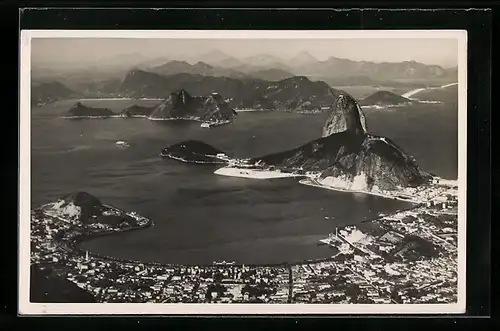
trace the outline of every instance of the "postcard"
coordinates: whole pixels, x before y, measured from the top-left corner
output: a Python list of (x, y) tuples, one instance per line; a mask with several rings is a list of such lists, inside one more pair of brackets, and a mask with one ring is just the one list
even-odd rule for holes
[(258, 31), (158, 30), (22, 30), (21, 39), (19, 225), (19, 315), (73, 315), (102, 314), (187, 315), (438, 314), (465, 312), (466, 260), (467, 32), (456, 30)]

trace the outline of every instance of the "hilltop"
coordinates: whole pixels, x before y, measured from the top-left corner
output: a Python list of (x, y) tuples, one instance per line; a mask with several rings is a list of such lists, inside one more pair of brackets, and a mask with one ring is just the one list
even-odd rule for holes
[(366, 118), (358, 103), (351, 96), (346, 93), (342, 93), (338, 97), (336, 101), (330, 109), (330, 114), (324, 125), (322, 136), (325, 137), (339, 132), (348, 131), (356, 133), (367, 133)]

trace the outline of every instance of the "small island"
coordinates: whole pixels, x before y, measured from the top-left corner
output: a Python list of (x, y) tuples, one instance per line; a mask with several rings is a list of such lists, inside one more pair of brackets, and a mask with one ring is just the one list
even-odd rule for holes
[(365, 107), (400, 107), (408, 105), (412, 103), (412, 100), (402, 96), (389, 91), (377, 91), (359, 102), (360, 106)]
[(182, 162), (204, 164), (228, 164), (229, 160), (225, 153), (218, 149), (199, 141), (190, 140), (178, 143), (165, 148), (161, 151), (160, 156), (177, 160)]
[(107, 108), (97, 108), (85, 106), (82, 102), (77, 102), (68, 110), (66, 118), (106, 118), (115, 117), (119, 115)]

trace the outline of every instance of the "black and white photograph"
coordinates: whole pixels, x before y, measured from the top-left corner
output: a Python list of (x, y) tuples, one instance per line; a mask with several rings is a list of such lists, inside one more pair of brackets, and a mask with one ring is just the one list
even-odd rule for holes
[(456, 30), (260, 31), (102, 30), (23, 30), (21, 36), (20, 139), (19, 309), (21, 314), (283, 314), (461, 313), (465, 311), (467, 32)]

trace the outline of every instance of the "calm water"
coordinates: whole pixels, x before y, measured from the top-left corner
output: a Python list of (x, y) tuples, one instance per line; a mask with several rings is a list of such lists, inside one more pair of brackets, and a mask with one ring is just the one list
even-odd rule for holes
[[(340, 193), (301, 185), (292, 179), (258, 180), (235, 178), (213, 175), (214, 167), (185, 164), (160, 158), (158, 154), (165, 146), (187, 139), (202, 140), (233, 155), (250, 157), (291, 148), (319, 137), (326, 115), (297, 115), (286, 113), (241, 112), (233, 124), (213, 129), (202, 129), (197, 122), (158, 122), (141, 119), (72, 120), (56, 118), (72, 105), (75, 101), (66, 101), (32, 111), (32, 207), (52, 201), (72, 191), (86, 191), (100, 198), (103, 202), (130, 211), (135, 211), (155, 220), (155, 227), (96, 239), (83, 243), (83, 247), (97, 253), (128, 259), (172, 263), (210, 263), (215, 260), (233, 260), (239, 263), (271, 263), (329, 257), (333, 252), (330, 248), (317, 245), (317, 241), (333, 231), (336, 225), (359, 222), (373, 217), (380, 213), (408, 207), (407, 203), (371, 196)], [(366, 110), (369, 131), (389, 137), (417, 159), (424, 168), (443, 177), (457, 178), (457, 106), (437, 105), (422, 105), (390, 112)], [(119, 110), (131, 105), (130, 101), (85, 101), (87, 105), (106, 107)], [(118, 139), (130, 142), (130, 148), (120, 149), (114, 145)], [(151, 100), (140, 104), (152, 104)]]

